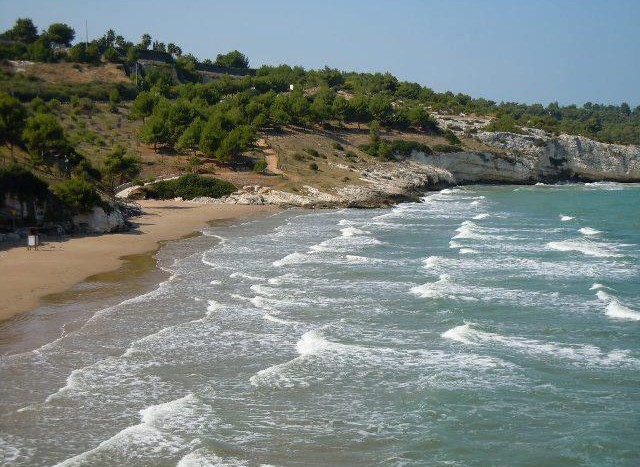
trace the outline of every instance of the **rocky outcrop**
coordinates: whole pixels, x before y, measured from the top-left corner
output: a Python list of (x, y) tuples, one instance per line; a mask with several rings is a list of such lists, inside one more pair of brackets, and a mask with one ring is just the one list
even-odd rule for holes
[(444, 169), (452, 173), (457, 183), (529, 183), (566, 180), (585, 181), (608, 181), (627, 182), (640, 181), (640, 147), (601, 143), (581, 136), (563, 135), (552, 137), (539, 130), (524, 134), (498, 132), (479, 132), (474, 137), (486, 145), (497, 148), (497, 152), (461, 152), (429, 155), (414, 152), (411, 159)]
[(102, 207), (94, 207), (91, 213), (77, 215), (72, 218), (73, 224), (79, 228), (79, 229), (88, 233), (105, 233), (126, 230), (126, 223), (122, 213), (117, 209), (113, 209), (108, 215)]
[(448, 186), (456, 182), (449, 171), (411, 161), (397, 163), (387, 162), (353, 170), (360, 178), (360, 184), (351, 184), (336, 188), (329, 192), (307, 185), (300, 192), (292, 193), (259, 186), (246, 186), (229, 196), (217, 199), (207, 198), (196, 198), (192, 202), (203, 203), (249, 204), (270, 204), (282, 206), (293, 206), (309, 208), (340, 207), (351, 207), (364, 208), (388, 206), (399, 202), (417, 199), (426, 191)]

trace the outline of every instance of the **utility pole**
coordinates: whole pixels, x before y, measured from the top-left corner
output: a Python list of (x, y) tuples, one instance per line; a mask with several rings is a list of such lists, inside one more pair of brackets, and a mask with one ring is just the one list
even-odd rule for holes
[(88, 53), (88, 30), (87, 21), (85, 18), (85, 53), (89, 54)]

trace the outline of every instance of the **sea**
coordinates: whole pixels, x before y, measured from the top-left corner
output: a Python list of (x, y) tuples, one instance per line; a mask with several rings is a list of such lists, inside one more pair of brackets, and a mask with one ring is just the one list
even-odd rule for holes
[[(469, 186), (428, 193), (418, 202), (404, 203), (389, 209), (291, 210), (233, 225), (204, 228), (201, 236), (166, 243), (156, 255), (163, 278), (148, 289), (106, 303), (87, 300), (48, 304), (0, 327), (0, 464), (4, 466), (284, 466), (640, 466), (640, 184), (598, 183), (522, 186)], [(28, 349), (18, 336), (52, 318), (56, 324), (51, 338)]]

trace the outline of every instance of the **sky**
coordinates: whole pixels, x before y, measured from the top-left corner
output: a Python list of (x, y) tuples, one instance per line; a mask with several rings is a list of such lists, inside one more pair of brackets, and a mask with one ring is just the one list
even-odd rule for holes
[(0, 30), (9, 29), (17, 17), (30, 17), (40, 29), (54, 22), (64, 22), (75, 28), (78, 40), (83, 37), (86, 19), (90, 38), (102, 36), (109, 27), (135, 43), (145, 31), (161, 42), (173, 42), (203, 60), (237, 48), (248, 56), (252, 67), (285, 63), (310, 68), (333, 67), (348, 71), (373, 72), (390, 72), (402, 80), (414, 81), (438, 91), (453, 91), (494, 100), (533, 103), (583, 104), (587, 102), (640, 105), (640, 0), (298, 0), (219, 0), (213, 1), (169, 0), (0, 0)]

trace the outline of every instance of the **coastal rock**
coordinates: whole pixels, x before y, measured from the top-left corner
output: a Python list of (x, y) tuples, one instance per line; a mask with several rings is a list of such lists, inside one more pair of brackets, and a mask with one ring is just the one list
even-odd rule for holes
[(91, 213), (75, 215), (72, 220), (74, 224), (81, 229), (89, 233), (104, 233), (125, 230), (126, 226), (125, 220), (122, 214), (119, 210), (113, 209), (108, 215), (102, 207), (94, 207)]
[(461, 152), (427, 155), (420, 152), (414, 152), (411, 157), (415, 161), (442, 168), (453, 174), (456, 183), (529, 183), (566, 180), (631, 182), (640, 180), (640, 146), (601, 143), (582, 136), (564, 135), (552, 137), (540, 131), (531, 134), (518, 134), (502, 132), (478, 132), (474, 137), (485, 144), (500, 149), (495, 152)]

